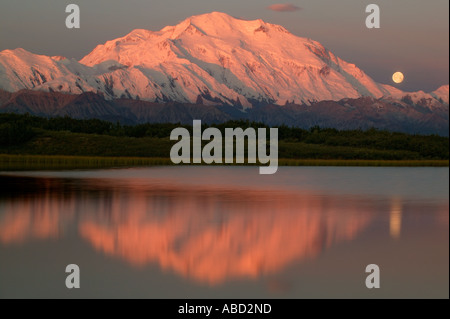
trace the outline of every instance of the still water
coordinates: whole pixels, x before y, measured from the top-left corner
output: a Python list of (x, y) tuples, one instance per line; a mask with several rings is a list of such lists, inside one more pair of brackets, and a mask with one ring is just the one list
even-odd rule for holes
[[(373, 298), (449, 298), (449, 168), (280, 167), (276, 175), (259, 175), (257, 167), (188, 167), (184, 166), (83, 171), (25, 172), (0, 173), (0, 298), (24, 297), (39, 298), (117, 297), (134, 298)], [(81, 288), (69, 290), (65, 285), (67, 264), (77, 264), (81, 271)], [(380, 266), (380, 289), (368, 289), (365, 284), (366, 276), (365, 269), (370, 263)]]

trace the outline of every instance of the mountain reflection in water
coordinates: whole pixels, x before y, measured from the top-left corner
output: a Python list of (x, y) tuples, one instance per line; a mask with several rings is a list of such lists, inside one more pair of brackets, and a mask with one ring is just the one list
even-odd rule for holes
[(276, 273), (294, 261), (313, 258), (329, 247), (340, 242), (352, 239), (370, 223), (370, 213), (345, 198), (331, 197), (275, 191), (238, 191), (231, 189), (181, 189), (176, 186), (134, 185), (132, 178), (125, 181), (87, 180), (82, 181), (41, 178), (28, 180), (27, 187), (34, 188), (30, 184), (39, 183), (30, 194), (27, 190), (3, 204), (0, 222), (0, 241), (5, 244), (23, 243), (28, 240), (63, 237), (74, 226), (79, 236), (87, 241), (96, 249), (106, 254), (120, 258), (137, 267), (156, 262), (163, 270), (171, 270), (183, 276), (202, 282), (217, 284), (232, 278), (247, 277), (256, 277), (262, 274)]
[(16, 245), (35, 240), (52, 239), (74, 236), (87, 242), (97, 251), (103, 254), (124, 260), (132, 267), (141, 267), (156, 264), (165, 271), (170, 271), (197, 282), (215, 285), (237, 278), (251, 278), (278, 273), (293, 263), (313, 259), (332, 246), (354, 239), (366, 229), (380, 211), (385, 211), (390, 222), (389, 229), (392, 239), (401, 237), (402, 209), (401, 197), (393, 197), (390, 202), (360, 196), (321, 195), (317, 193), (291, 190), (247, 188), (241, 189), (225, 186), (195, 186), (187, 188), (174, 183), (162, 184), (155, 180), (142, 183), (142, 179), (127, 178), (118, 179), (24, 178), (6, 177), (8, 186), (2, 193), (0, 212), (0, 243), (7, 245)]

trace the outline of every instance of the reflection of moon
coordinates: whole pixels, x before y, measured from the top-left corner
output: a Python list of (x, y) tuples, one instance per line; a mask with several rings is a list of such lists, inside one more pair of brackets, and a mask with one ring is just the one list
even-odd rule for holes
[(404, 77), (403, 73), (399, 72), (397, 72), (393, 74), (392, 78), (395, 83), (402, 83), (404, 79)]

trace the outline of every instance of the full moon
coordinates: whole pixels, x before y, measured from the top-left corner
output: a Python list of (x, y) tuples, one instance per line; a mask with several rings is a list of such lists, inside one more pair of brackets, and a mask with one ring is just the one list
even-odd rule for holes
[(394, 82), (398, 84), (403, 82), (404, 78), (404, 77), (403, 73), (399, 72), (397, 72), (393, 74), (392, 78)]

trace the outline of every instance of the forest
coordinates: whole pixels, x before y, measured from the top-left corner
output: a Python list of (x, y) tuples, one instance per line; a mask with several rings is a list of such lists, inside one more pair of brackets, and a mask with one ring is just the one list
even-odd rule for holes
[[(94, 119), (79, 120), (68, 117), (58, 117), (52, 118), (15, 114), (0, 114), (0, 154), (85, 156), (118, 157), (144, 157), (169, 158), (170, 149), (178, 141), (171, 141), (169, 137), (174, 128), (183, 127), (192, 132), (192, 125), (150, 123), (131, 126)], [(335, 129), (315, 127), (307, 130), (295, 127), (278, 126), (279, 144), (279, 159), (362, 160), (399, 161), (411, 160), (415, 161), (428, 160), (449, 160), (449, 138), (436, 135), (415, 135), (377, 130), (378, 129), (340, 131)], [(268, 128), (266, 124), (246, 121), (230, 121), (220, 124), (209, 125), (202, 123), (202, 129), (217, 127), (224, 134), (226, 128)]]

